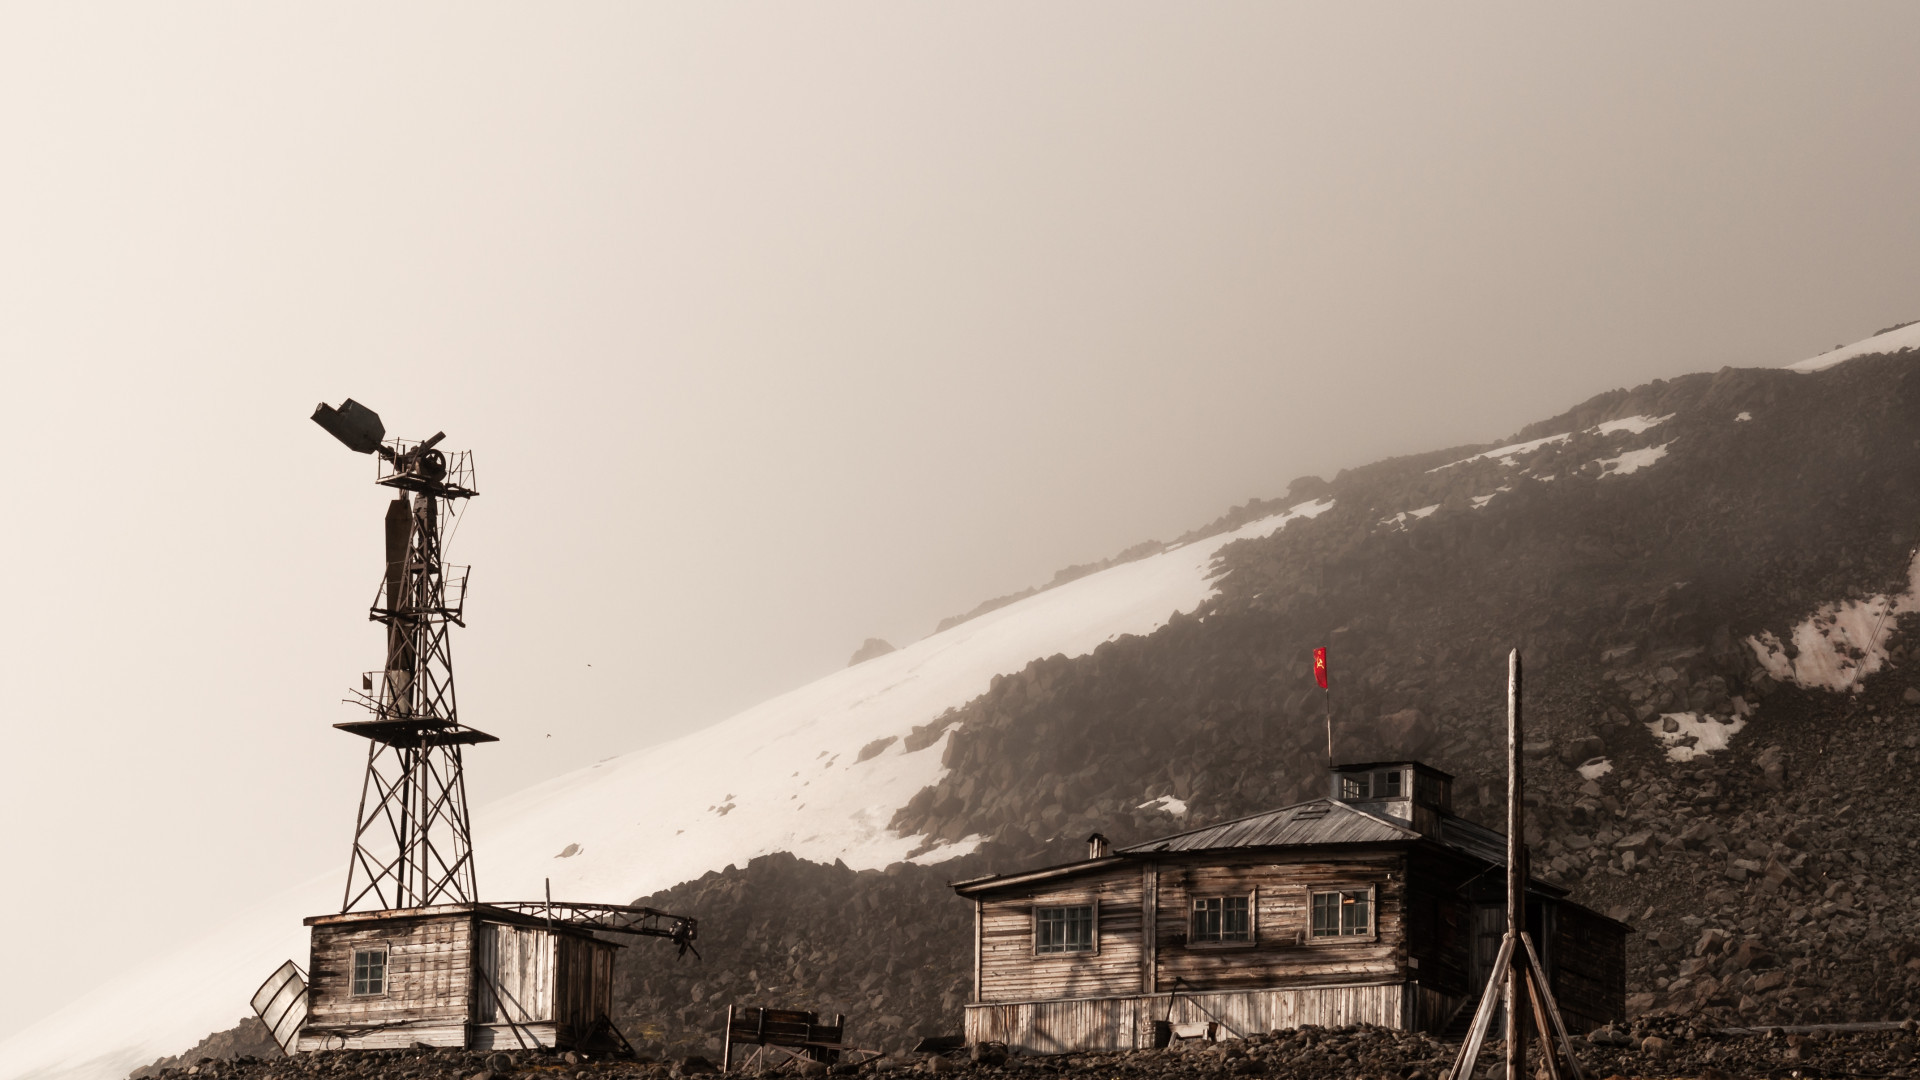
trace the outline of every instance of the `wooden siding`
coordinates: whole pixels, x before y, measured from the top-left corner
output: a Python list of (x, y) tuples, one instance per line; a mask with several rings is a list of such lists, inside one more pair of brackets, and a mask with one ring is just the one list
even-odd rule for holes
[[(1400, 851), (1322, 855), (1310, 860), (1287, 853), (1225, 861), (1169, 860), (1160, 864), (1155, 977), (1158, 990), (1222, 990), (1324, 985), (1333, 982), (1402, 982), (1406, 976), (1404, 941), (1405, 857)], [(1373, 888), (1375, 932), (1371, 939), (1315, 942), (1310, 936), (1310, 893), (1315, 890)], [(1254, 942), (1250, 947), (1188, 943), (1191, 900), (1200, 896), (1254, 895)]]
[(1569, 1029), (1575, 1032), (1589, 1031), (1625, 1017), (1625, 929), (1619, 924), (1572, 905), (1560, 905), (1548, 948), (1550, 956), (1542, 959), (1552, 972), (1553, 993)]
[(969, 1043), (996, 1041), (1031, 1054), (1149, 1048), (1153, 1042), (1154, 1021), (1169, 1020), (1175, 1024), (1216, 1022), (1229, 1034), (1242, 1035), (1310, 1024), (1334, 1026), (1366, 1023), (1401, 1028), (1405, 1007), (1405, 988), (1397, 983), (1218, 992), (1117, 996), (1108, 998), (972, 1005), (965, 1010), (965, 1037)]
[(601, 1018), (610, 1018), (611, 1010), (613, 945), (594, 939), (566, 935), (558, 938), (558, 965), (555, 1000), (555, 1019), (561, 1030), (559, 1037), (574, 1041), (585, 1040)]
[(503, 1023), (476, 1025), (471, 1030), (469, 1048), (477, 1050), (511, 1050), (538, 1047), (559, 1048), (564, 1046), (558, 1026), (550, 1022), (537, 1022), (529, 1024), (508, 1025)]
[[(298, 1046), (303, 1050), (336, 1047), (404, 1047), (418, 1041), (438, 1046), (463, 1046), (469, 1012), (472, 918), (464, 913), (449, 916), (398, 919), (391, 922), (314, 926), (310, 960), (309, 1016)], [(384, 993), (356, 998), (350, 994), (354, 951), (379, 947), (387, 950)]]
[(1404, 1029), (1437, 1033), (1443, 1032), (1465, 1011), (1464, 1006), (1478, 999), (1465, 995), (1448, 994), (1419, 983), (1411, 983), (1406, 988)]
[(487, 922), (481, 924), (476, 935), (475, 960), (480, 978), (473, 1017), (478, 1024), (525, 1024), (555, 1020), (554, 996), (556, 957), (555, 936), (544, 929)]
[(487, 922), (480, 925), (475, 958), (480, 974), (474, 1019), (486, 1032), (476, 1031), (476, 1047), (521, 1045), (566, 1046), (586, 1038), (600, 1019), (612, 1013), (612, 972), (614, 945), (597, 940), (548, 930)]
[(1458, 893), (1458, 872), (1416, 852), (1409, 860), (1405, 907), (1406, 939), (1409, 956), (1419, 964), (1408, 972), (1410, 980), (1444, 995), (1460, 999), (1478, 989), (1469, 970), (1473, 923), (1471, 906)]
[[(1124, 865), (1075, 878), (1037, 883), (1032, 891), (981, 899), (978, 969), (981, 1002), (1025, 1001), (1040, 998), (1087, 998), (1137, 992), (1142, 980), (1141, 937), (1142, 876), (1137, 865)], [(1033, 907), (1077, 903), (1097, 904), (1095, 952), (1091, 954), (1035, 955), (1033, 951)]]

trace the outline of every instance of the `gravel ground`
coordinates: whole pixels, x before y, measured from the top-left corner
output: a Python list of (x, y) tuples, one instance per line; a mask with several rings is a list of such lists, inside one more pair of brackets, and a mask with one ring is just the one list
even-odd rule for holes
[[(1427, 1036), (1367, 1027), (1333, 1029), (1308, 1027), (1217, 1043), (1187, 1042), (1162, 1050), (1046, 1056), (1009, 1056), (993, 1045), (950, 1056), (896, 1054), (857, 1064), (824, 1065), (791, 1061), (767, 1072), (791, 1076), (861, 1076), (953, 1073), (989, 1080), (1024, 1077), (1034, 1080), (1152, 1080), (1159, 1077), (1226, 1079), (1267, 1076), (1276, 1080), (1437, 1080), (1451, 1064), (1459, 1044)], [(1581, 1065), (1595, 1078), (1689, 1078), (1727, 1080), (1739, 1078), (1896, 1077), (1916, 1075), (1915, 1023), (1866, 1031), (1771, 1031), (1733, 1034), (1671, 1018), (1656, 1018), (1579, 1040)], [(599, 1060), (580, 1055), (533, 1052), (495, 1053), (423, 1050), (323, 1052), (293, 1058), (214, 1060), (156, 1072), (164, 1080), (282, 1080), (384, 1078), (399, 1080), (671, 1080), (714, 1072), (713, 1064), (698, 1056), (662, 1062)], [(1475, 1076), (1501, 1080), (1496, 1043), (1485, 1052)]]

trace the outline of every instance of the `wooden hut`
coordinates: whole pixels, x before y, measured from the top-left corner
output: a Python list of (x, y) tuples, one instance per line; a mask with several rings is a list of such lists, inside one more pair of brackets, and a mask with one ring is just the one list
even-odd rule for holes
[[(1327, 797), (1114, 850), (1096, 833), (1085, 861), (955, 883), (952, 888), (975, 905), (973, 1002), (966, 1007), (966, 1039), (1047, 1053), (1162, 1046), (1175, 1026), (1201, 1024), (1228, 1035), (1315, 1024), (1369, 1023), (1410, 1030), (1445, 1031), (1470, 1019), (1505, 929), (1504, 836), (1452, 814), (1451, 776), (1414, 761), (1337, 766)], [(1566, 891), (1537, 880), (1530, 883), (1527, 919), (1569, 1026), (1583, 1032), (1624, 1015), (1626, 926), (1567, 899)]]
[(617, 933), (644, 916), (609, 919), (605, 912), (647, 912), (643, 909), (600, 907), (583, 917), (579, 905), (554, 905), (555, 914), (543, 914), (537, 904), (499, 905), (464, 903), (310, 917), (312, 938), (305, 1022), (298, 1035), (297, 1050), (430, 1046), (480, 1049), (545, 1047), (595, 1049), (621, 1043), (611, 1021), (615, 943), (596, 937), (596, 931)]

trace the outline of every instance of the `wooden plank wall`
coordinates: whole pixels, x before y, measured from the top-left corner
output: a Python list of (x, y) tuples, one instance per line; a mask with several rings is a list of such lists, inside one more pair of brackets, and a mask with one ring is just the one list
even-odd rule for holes
[(585, 1039), (600, 1018), (611, 1015), (611, 980), (613, 945), (594, 939), (563, 935), (557, 937), (558, 973), (554, 1018), (559, 1028), (559, 1038), (570, 1042)]
[[(1100, 997), (1137, 991), (1142, 981), (1141, 936), (1142, 877), (1138, 866), (1124, 865), (1113, 870), (1077, 878), (1026, 894), (994, 896), (983, 901), (980, 915), (979, 998), (986, 1003), (1039, 999)], [(1037, 904), (1098, 903), (1096, 954), (1037, 956), (1033, 953), (1032, 908)]]
[(1417, 855), (1410, 858), (1406, 900), (1406, 938), (1409, 956), (1418, 960), (1418, 967), (1409, 972), (1409, 977), (1424, 987), (1454, 998), (1463, 997), (1478, 989), (1469, 971), (1473, 926), (1471, 905), (1458, 894), (1459, 873), (1446, 870)]
[(478, 1050), (513, 1050), (532, 1046), (553, 1047), (561, 1046), (556, 1025), (550, 1022), (537, 1022), (518, 1026), (503, 1024), (475, 1025), (472, 1030), (470, 1048)]
[[(1159, 871), (1156, 989), (1224, 990), (1323, 984), (1337, 980), (1401, 982), (1405, 976), (1405, 891), (1404, 856), (1397, 852), (1322, 855), (1314, 860), (1275, 861), (1274, 855), (1236, 865), (1194, 859), (1162, 862)], [(1313, 942), (1310, 936), (1310, 892), (1316, 889), (1369, 887), (1375, 887), (1375, 937), (1368, 941)], [(1189, 945), (1187, 939), (1192, 898), (1204, 896), (1248, 894), (1256, 894), (1255, 944), (1250, 947)]]
[(1589, 1031), (1625, 1017), (1625, 930), (1616, 923), (1566, 903), (1559, 906), (1550, 949), (1553, 991), (1569, 1029), (1575, 1032)]
[(1404, 988), (1398, 984), (1176, 994), (1137, 995), (1111, 998), (974, 1005), (966, 1007), (965, 1030), (968, 1043), (996, 1041), (1032, 1054), (1148, 1048), (1152, 1045), (1154, 1020), (1169, 1020), (1175, 1024), (1218, 1022), (1238, 1036), (1310, 1024), (1333, 1026), (1363, 1023), (1399, 1027), (1405, 1005)]
[(1309, 1024), (1328, 1026), (1367, 1024), (1398, 1028), (1402, 1025), (1403, 986), (1396, 983), (1200, 994), (1175, 996), (1171, 1019), (1175, 1024), (1215, 1020), (1239, 1035), (1300, 1027)]
[(484, 1024), (554, 1022), (555, 936), (544, 929), (482, 922), (477, 933), (475, 963), (482, 977), (475, 1007), (475, 1022)]
[[(464, 1045), (471, 986), (469, 956), (473, 938), (472, 917), (461, 914), (379, 923), (313, 927), (310, 961), (309, 1015), (299, 1046), (304, 1050), (326, 1046), (405, 1047), (416, 1041), (445, 1046)], [(354, 951), (382, 947), (387, 949), (385, 993), (355, 998), (350, 994)], [(383, 1026), (383, 1031), (358, 1031)]]
[(476, 1045), (519, 1046), (523, 1040), (550, 1046), (567, 1046), (587, 1037), (599, 1018), (612, 1015), (613, 944), (572, 934), (551, 932), (545, 928), (482, 922), (479, 933), (476, 963), (500, 990), (497, 1001), (482, 980), (475, 1012), (476, 1023), (489, 1026), (490, 1034), (476, 1034)]
[(1436, 1033), (1445, 1031), (1450, 1024), (1464, 1012), (1463, 1005), (1474, 999), (1466, 995), (1449, 994), (1422, 984), (1410, 984), (1406, 989), (1407, 1018), (1404, 1026), (1409, 1029)]

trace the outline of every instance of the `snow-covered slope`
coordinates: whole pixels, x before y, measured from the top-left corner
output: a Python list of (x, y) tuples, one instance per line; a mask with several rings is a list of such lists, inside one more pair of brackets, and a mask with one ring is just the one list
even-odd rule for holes
[[(485, 808), (476, 815), (476, 855), (483, 896), (531, 900), (551, 877), (555, 897), (620, 903), (759, 855), (783, 850), (823, 863), (839, 859), (856, 868), (883, 866), (907, 857), (919, 842), (887, 830), (895, 810), (940, 775), (944, 735), (906, 747), (908, 735), (986, 690), (994, 677), (1053, 654), (1081, 655), (1120, 635), (1151, 633), (1176, 613), (1191, 611), (1213, 594), (1217, 552), (1234, 540), (1264, 536), (1333, 506), (1323, 500), (1053, 588), (809, 684), (713, 726), (549, 781)], [(0, 1080), (47, 1077), (112, 1080), (160, 1055), (175, 1053), (246, 1014), (249, 993), (283, 959), (305, 959), (304, 917), (338, 905), (338, 874), (326, 874), (262, 907), (203, 927), (204, 936), (105, 983), (85, 998), (0, 1045)], [(969, 848), (965, 842), (925, 853), (924, 859), (946, 858)], [(469, 767), (486, 768), (483, 748), (473, 754)]]
[(1920, 349), (1920, 321), (1916, 321), (1786, 366), (1788, 370), (1809, 373), (1822, 370), (1858, 356), (1885, 353), (1896, 353), (1908, 349)]

